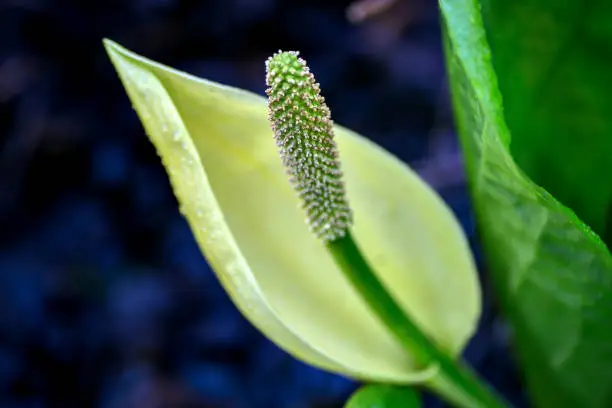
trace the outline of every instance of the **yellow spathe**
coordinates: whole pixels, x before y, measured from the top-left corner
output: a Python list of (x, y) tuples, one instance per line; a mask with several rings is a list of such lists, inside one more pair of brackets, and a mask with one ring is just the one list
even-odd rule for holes
[[(146, 59), (106, 39), (105, 47), (149, 136), (165, 165), (181, 208), (203, 253), (237, 307), (265, 335), (289, 353), (312, 365), (357, 379), (406, 383), (425, 381), (436, 373), (436, 367), (420, 367), (370, 311), (335, 264), (324, 246), (309, 230), (295, 193), (287, 180), (267, 119), (265, 99), (254, 94), (194, 77)], [(349, 130), (336, 126), (335, 131), (350, 204), (354, 214), (353, 236), (386, 287), (426, 333), (452, 355), (459, 354), (475, 330), (481, 307), (480, 290), (472, 257), (460, 227), (443, 201), (407, 166), (378, 146)]]

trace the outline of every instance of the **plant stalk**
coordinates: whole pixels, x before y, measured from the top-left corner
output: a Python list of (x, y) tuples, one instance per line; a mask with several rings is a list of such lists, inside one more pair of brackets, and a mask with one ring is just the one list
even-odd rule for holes
[(441, 350), (426, 336), (410, 317), (395, 301), (383, 285), (362, 255), (349, 232), (346, 236), (326, 244), (328, 249), (337, 263), (357, 290), (375, 313), (401, 343), (417, 360), (424, 368), (436, 364), (439, 368), (439, 372), (426, 385), (433, 391), (452, 404), (462, 408), (505, 408), (509, 406), (504, 399), (480, 380), (474, 372), (460, 362), (456, 361)]

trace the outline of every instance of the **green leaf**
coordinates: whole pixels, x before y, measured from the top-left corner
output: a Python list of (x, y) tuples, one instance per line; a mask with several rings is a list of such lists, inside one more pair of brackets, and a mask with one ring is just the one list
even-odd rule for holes
[(382, 384), (373, 384), (363, 386), (353, 394), (346, 404), (344, 408), (419, 408), (422, 406), (418, 392), (413, 387), (400, 387)]
[(612, 51), (612, 2), (605, 0), (578, 1), (574, 0), (483, 0), (483, 16), (492, 52), (492, 61), (499, 80), (499, 87), (503, 96), (505, 120), (512, 134), (511, 150), (516, 161), (535, 183), (542, 186), (558, 200), (570, 208), (588, 225), (605, 239), (612, 237), (607, 235), (605, 227), (612, 228), (612, 189), (610, 162), (612, 158), (612, 91), (612, 76), (609, 71)]
[[(282, 165), (268, 120), (265, 98), (254, 94), (201, 79), (149, 60), (107, 40), (105, 46), (137, 113), (165, 166), (181, 209), (203, 253), (236, 306), (252, 324), (283, 349), (309, 364), (353, 378), (381, 382), (410, 383), (430, 380), (437, 372), (437, 365), (421, 366), (374, 314), (349, 282), (322, 242), (312, 234)], [(379, 147), (347, 129), (335, 125), (334, 130), (341, 156), (348, 198), (355, 215), (352, 235), (386, 287), (402, 308), (411, 314), (421, 329), (434, 339), (452, 356), (457, 356), (473, 333), (480, 313), (480, 290), (474, 265), (464, 234), (449, 208), (410, 168)]]
[[(597, 21), (599, 12), (585, 14), (569, 8), (583, 3), (517, 0), (512, 2), (490, 1), (482, 5), (486, 20), (484, 25), (479, 4), (474, 0), (439, 0), (444, 21), (445, 43), (455, 111), (466, 161), (466, 166), (483, 244), (501, 302), (514, 327), (516, 344), (535, 405), (541, 407), (612, 407), (612, 256), (600, 238), (571, 211), (540, 186), (533, 182), (519, 163), (529, 172), (543, 171), (537, 162), (548, 163), (548, 174), (533, 175), (542, 183), (557, 179), (549, 186), (601, 230), (603, 203), (609, 199), (610, 183), (603, 187), (602, 177), (610, 174), (609, 168), (602, 170), (600, 153), (611, 160), (612, 116), (603, 112), (610, 109), (609, 77), (603, 80), (596, 54), (606, 42), (589, 43), (597, 31), (605, 32), (609, 26)], [(571, 180), (575, 162), (581, 180)], [(560, 3), (568, 7), (565, 14), (558, 13)], [(601, 79), (602, 90), (596, 84), (590, 76)], [(545, 53), (547, 43), (557, 50)], [(580, 26), (578, 38), (571, 27)], [(489, 48), (487, 37), (493, 40), (493, 51)]]

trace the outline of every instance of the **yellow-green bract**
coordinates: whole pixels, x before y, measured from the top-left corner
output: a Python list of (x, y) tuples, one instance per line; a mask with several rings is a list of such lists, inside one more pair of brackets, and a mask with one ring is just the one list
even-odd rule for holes
[[(368, 308), (336, 265), (322, 242), (309, 231), (298, 200), (286, 178), (267, 118), (265, 99), (261, 96), (194, 77), (141, 57), (107, 40), (105, 46), (149, 137), (155, 146), (166, 168), (181, 208), (203, 253), (239, 310), (265, 335), (292, 355), (312, 365), (356, 379), (405, 383), (425, 381), (435, 375), (436, 367), (420, 367)], [(480, 312), (480, 291), (471, 254), (462, 231), (447, 206), (410, 168), (376, 145), (344, 128), (335, 125), (334, 130), (343, 168), (349, 202), (354, 215), (353, 236), (388, 290), (428, 335), (453, 356), (459, 354), (474, 331)]]

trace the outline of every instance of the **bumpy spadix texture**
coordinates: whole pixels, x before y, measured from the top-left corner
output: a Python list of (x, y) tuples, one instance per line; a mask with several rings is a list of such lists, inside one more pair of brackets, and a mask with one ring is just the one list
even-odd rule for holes
[(320, 89), (304, 60), (298, 57), (298, 52), (279, 52), (266, 60), (266, 75), (269, 115), (274, 135), (283, 163), (290, 177), (290, 181), (300, 197), (307, 216), (307, 221), (314, 233), (324, 241), (331, 241), (344, 236), (352, 220), (352, 215), (347, 201), (340, 168), (337, 149), (333, 136), (333, 123), (330, 116), (330, 111), (320, 93)]

